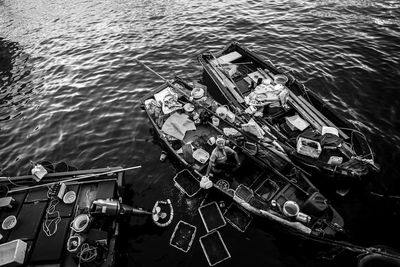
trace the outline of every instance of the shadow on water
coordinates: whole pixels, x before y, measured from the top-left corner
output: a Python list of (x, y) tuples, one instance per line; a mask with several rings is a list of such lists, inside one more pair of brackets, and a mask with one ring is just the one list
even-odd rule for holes
[(24, 81), (24, 78), (30, 74), (30, 69), (27, 65), (29, 57), (17, 43), (9, 41), (3, 38), (0, 38), (0, 121), (10, 120), (20, 115), (24, 106), (29, 100), (32, 93), (32, 86), (30, 82)]

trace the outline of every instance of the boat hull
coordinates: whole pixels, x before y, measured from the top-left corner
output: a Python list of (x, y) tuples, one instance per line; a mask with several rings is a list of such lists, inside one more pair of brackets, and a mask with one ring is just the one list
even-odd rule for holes
[[(306, 97), (313, 107), (327, 118), (342, 131), (344, 136), (348, 137), (347, 142), (351, 142), (357, 156), (352, 157), (347, 165), (333, 165), (323, 161), (318, 161), (310, 157), (298, 154), (292, 143), (286, 151), (292, 160), (314, 174), (319, 176), (324, 175), (324, 180), (342, 185), (351, 185), (355, 182), (359, 181), (370, 172), (371, 168), (377, 170), (377, 166), (373, 161), (373, 157), (372, 152), (368, 143), (364, 137), (354, 126), (344, 119), (331, 108), (315, 93), (296, 80), (292, 75), (285, 73), (280, 69), (276, 67), (268, 60), (261, 57), (238, 43), (234, 42), (222, 50), (210, 56), (210, 54), (203, 54), (197, 57), (203, 68), (202, 82), (207, 86), (209, 94), (220, 103), (224, 105), (228, 105), (239, 110), (243, 110), (247, 106), (240, 102), (226, 83), (221, 79), (221, 75), (216, 73), (215, 68), (210, 62), (218, 57), (230, 52), (238, 52), (246, 57), (246, 61), (251, 61), (253, 65), (257, 65), (257, 69), (264, 69), (276, 75), (285, 74), (288, 78), (287, 87), (295, 96)], [(282, 143), (287, 143), (288, 138), (279, 127), (272, 127), (271, 130)], [(274, 124), (274, 119), (266, 117), (259, 120), (262, 124), (264, 122), (268, 125)], [(235, 85), (239, 92), (245, 90), (245, 86), (242, 85), (243, 81), (239, 80)]]
[[(260, 217), (266, 218), (271, 221), (278, 224), (283, 227), (306, 236), (312, 235), (317, 236), (322, 236), (330, 238), (334, 238), (338, 233), (339, 228), (343, 227), (344, 223), (342, 218), (335, 209), (329, 206), (329, 221), (331, 221), (331, 225), (317, 232), (302, 223), (292, 220), (288, 220), (284, 218), (268, 208), (266, 206), (261, 199), (256, 197), (254, 202), (256, 205), (250, 203), (245, 201), (237, 195), (235, 191), (231, 189), (227, 189), (215, 183), (213, 183), (211, 190), (223, 195), (223, 197), (228, 199), (237, 203), (245, 209)], [(165, 84), (151, 92), (142, 99), (142, 108), (146, 113), (155, 131), (156, 136), (160, 141), (161, 146), (168, 152), (169, 159), (173, 159), (174, 162), (179, 164), (181, 168), (189, 170), (197, 180), (199, 183), (204, 173), (204, 168), (201, 169), (195, 168), (183, 158), (171, 144), (166, 135), (161, 129), (160, 125), (158, 125), (154, 117), (145, 106), (144, 101), (151, 98), (155, 94), (167, 88), (169, 84)], [(250, 160), (252, 162), (257, 162), (257, 158), (255, 157)], [(335, 229), (330, 226), (336, 224), (338, 229)], [(267, 165), (263, 167), (259, 169), (269, 168)], [(285, 188), (291, 188), (289, 184)], [(263, 164), (259, 162), (253, 164)], [(245, 156), (251, 158), (248, 154)]]

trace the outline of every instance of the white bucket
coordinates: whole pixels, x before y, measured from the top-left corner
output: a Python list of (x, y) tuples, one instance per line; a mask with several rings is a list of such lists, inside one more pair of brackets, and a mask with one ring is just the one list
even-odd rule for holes
[(90, 221), (90, 217), (86, 214), (81, 214), (74, 218), (74, 219), (71, 223), (70, 228), (71, 226), (71, 229), (78, 233), (84, 231), (88, 226)]
[(291, 217), (295, 217), (299, 214), (300, 210), (300, 209), (297, 203), (293, 201), (286, 201), (283, 206), (283, 212), (286, 216)]
[(227, 121), (231, 122), (229, 123), (234, 123), (235, 119), (235, 114), (233, 112), (229, 111), (226, 113), (226, 117)]
[(215, 144), (216, 140), (217, 139), (213, 136), (209, 138), (207, 142), (210, 146), (213, 146)]
[(217, 116), (218, 116), (223, 119), (226, 119), (227, 114), (229, 110), (226, 106), (221, 106), (217, 108), (216, 111)]
[(212, 122), (214, 126), (218, 127), (219, 126), (219, 122), (220, 122), (219, 118), (215, 117), (212, 117)]

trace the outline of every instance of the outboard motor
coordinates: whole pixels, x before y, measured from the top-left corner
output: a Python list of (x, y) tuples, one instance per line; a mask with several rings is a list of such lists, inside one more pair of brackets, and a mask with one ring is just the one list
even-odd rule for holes
[(168, 198), (165, 202), (160, 200), (156, 202), (152, 210), (152, 212), (146, 211), (140, 208), (134, 208), (125, 204), (122, 204), (119, 200), (113, 199), (97, 199), (92, 202), (90, 209), (90, 214), (93, 215), (119, 216), (124, 215), (151, 215), (153, 221), (157, 226), (162, 227), (168, 226), (172, 221), (174, 213), (171, 201)]
[(152, 215), (152, 212), (146, 211), (140, 208), (134, 208), (125, 204), (122, 204), (119, 200), (113, 199), (97, 199), (92, 202), (90, 209), (90, 214), (95, 215), (95, 214), (99, 214), (111, 216), (127, 215), (140, 214), (138, 215), (143, 214)]

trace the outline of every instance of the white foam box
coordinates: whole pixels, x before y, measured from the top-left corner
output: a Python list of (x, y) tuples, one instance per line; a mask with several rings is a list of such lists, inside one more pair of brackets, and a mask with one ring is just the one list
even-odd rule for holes
[(319, 158), (320, 155), (322, 150), (320, 143), (316, 141), (301, 137), (299, 137), (297, 143), (297, 153), (308, 156), (314, 158)]
[(19, 266), (23, 264), (25, 259), (25, 255), (27, 247), (27, 243), (19, 239), (17, 239), (0, 245), (0, 266), (8, 266), (6, 267), (15, 266)]

